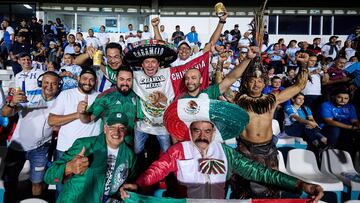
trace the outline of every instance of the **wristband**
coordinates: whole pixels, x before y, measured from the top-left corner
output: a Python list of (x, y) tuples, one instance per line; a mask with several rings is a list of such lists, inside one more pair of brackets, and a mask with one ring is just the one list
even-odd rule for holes
[(226, 22), (226, 20), (220, 20), (219, 23), (221, 24), (225, 24)]

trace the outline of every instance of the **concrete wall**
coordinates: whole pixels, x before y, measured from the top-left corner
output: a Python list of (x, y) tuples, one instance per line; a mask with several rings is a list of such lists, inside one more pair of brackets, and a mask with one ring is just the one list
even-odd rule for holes
[[(175, 25), (180, 25), (181, 30), (186, 34), (190, 32), (190, 28), (193, 24), (196, 28), (203, 46), (210, 38), (215, 29), (219, 19), (216, 17), (174, 17), (160, 16), (160, 24), (165, 26), (165, 31), (170, 38), (172, 34), (175, 30)], [(133, 24), (135, 29), (142, 29), (143, 24), (150, 21), (155, 15), (146, 17), (124, 16), (120, 16), (120, 25), (122, 33), (109, 33), (112, 41), (118, 41), (120, 35), (124, 35), (128, 24), (131, 23)], [(313, 38), (318, 37), (322, 38), (322, 43), (327, 43), (330, 35), (270, 35), (270, 43), (274, 43), (280, 38), (284, 38), (286, 45), (291, 39), (295, 39), (298, 41), (306, 41), (312, 43)], [(223, 31), (233, 29), (235, 24), (239, 24), (239, 28), (242, 34), (249, 29), (248, 25), (251, 21), (253, 17), (229, 17), (226, 24), (224, 26)], [(78, 16), (78, 26), (80, 24), (85, 37), (87, 36), (87, 30), (85, 27), (94, 25), (99, 26), (105, 23), (105, 16), (97, 17), (92, 17)], [(75, 19), (70, 16), (64, 16), (64, 18), (70, 21)], [(347, 36), (342, 35), (338, 38), (344, 42)], [(153, 28), (149, 25), (150, 29)], [(114, 18), (113, 16), (108, 18)], [(72, 32), (76, 32), (73, 29)]]
[[(200, 37), (200, 39), (203, 45), (208, 42), (217, 25), (219, 18), (217, 17), (166, 17), (162, 16), (160, 24), (164, 25), (166, 31), (170, 38), (172, 34), (175, 30), (175, 25), (180, 25), (180, 30), (187, 34), (190, 30), (191, 26), (195, 26), (196, 30)], [(239, 24), (239, 28), (242, 33), (249, 29), (248, 25), (253, 18), (247, 17), (242, 18), (238, 17), (239, 18), (228, 18), (226, 24), (224, 25), (223, 32), (226, 30), (232, 30), (235, 24)]]

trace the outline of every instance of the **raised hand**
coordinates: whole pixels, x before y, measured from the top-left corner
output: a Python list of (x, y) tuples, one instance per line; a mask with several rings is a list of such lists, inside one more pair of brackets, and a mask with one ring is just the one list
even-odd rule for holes
[(252, 59), (256, 57), (259, 52), (259, 48), (254, 46), (250, 46), (252, 47), (247, 47), (248, 52), (247, 53), (247, 57), (248, 59)]
[(158, 26), (160, 22), (160, 18), (158, 17), (156, 17), (152, 19), (151, 22), (152, 26), (154, 27)]
[(307, 63), (309, 59), (309, 54), (305, 53), (299, 53), (296, 59), (298, 59), (296, 60), (302, 63)]
[(93, 56), (97, 50), (91, 45), (89, 46), (87, 46), (86, 50), (86, 54), (90, 57), (88, 58), (91, 58), (92, 60)]
[(81, 174), (83, 174), (87, 169), (89, 165), (89, 161), (87, 157), (85, 157), (86, 148), (84, 147), (83, 147), (79, 154), (78, 154), (70, 161), (66, 164), (65, 173), (65, 175), (76, 174), (76, 175)]
[(226, 21), (227, 17), (228, 17), (228, 13), (226, 9), (225, 7), (223, 13), (224, 11), (224, 15), (218, 18), (220, 18), (220, 21)]
[(86, 112), (88, 104), (88, 95), (85, 95), (85, 99), (84, 100), (79, 102), (77, 108), (77, 113), (82, 114)]

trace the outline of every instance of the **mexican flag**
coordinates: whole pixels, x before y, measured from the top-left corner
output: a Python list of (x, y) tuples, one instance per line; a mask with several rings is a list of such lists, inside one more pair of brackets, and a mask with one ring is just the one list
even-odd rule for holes
[(238, 199), (234, 200), (220, 199), (179, 199), (163, 197), (146, 196), (131, 192), (127, 192), (130, 196), (130, 198), (125, 199), (124, 203), (233, 203), (285, 203), (306, 203), (311, 201), (308, 199), (246, 199), (242, 200)]

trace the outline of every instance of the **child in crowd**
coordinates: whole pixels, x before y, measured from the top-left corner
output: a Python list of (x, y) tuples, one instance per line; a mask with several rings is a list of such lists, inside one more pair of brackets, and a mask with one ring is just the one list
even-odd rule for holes
[[(278, 76), (274, 76), (271, 80), (271, 84), (264, 88), (263, 92), (264, 94), (268, 94), (272, 93), (273, 94), (277, 94), (281, 92), (281, 91), (285, 89), (283, 86), (281, 86), (282, 79)], [(283, 109), (287, 107), (286, 106), (290, 105), (290, 101), (289, 100), (281, 104), (277, 105), (276, 109), (274, 113), (274, 119), (278, 120), (279, 123), (283, 123), (284, 117)], [(280, 125), (281, 131), (282, 129), (282, 125)]]
[(80, 66), (73, 64), (74, 58), (71, 54), (65, 54), (64, 57), (64, 64), (60, 69), (61, 72), (60, 75), (63, 79), (64, 85), (63, 83), (62, 91), (65, 90), (74, 88), (78, 87), (78, 78), (82, 70)]
[(295, 84), (295, 82), (296, 72), (294, 68), (292, 68), (288, 67), (287, 70), (286, 75), (283, 79), (282, 81), (282, 85), (285, 89), (286, 88)]

